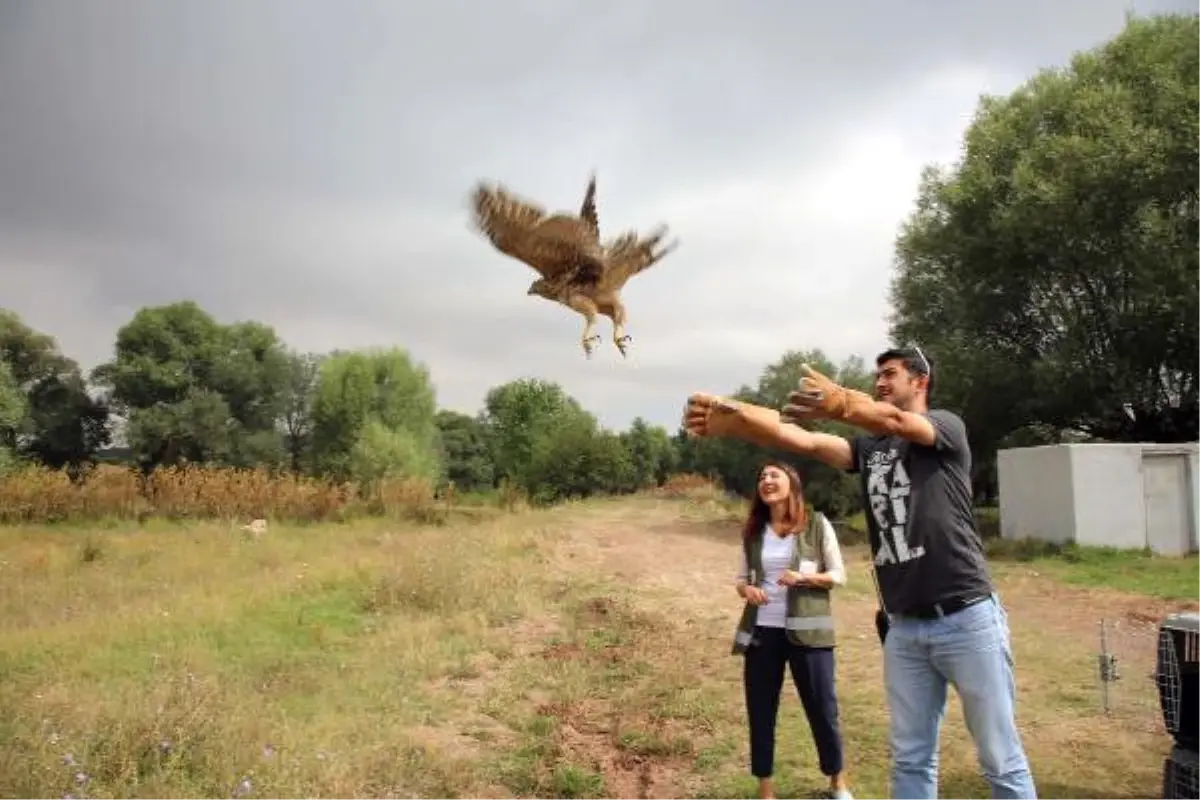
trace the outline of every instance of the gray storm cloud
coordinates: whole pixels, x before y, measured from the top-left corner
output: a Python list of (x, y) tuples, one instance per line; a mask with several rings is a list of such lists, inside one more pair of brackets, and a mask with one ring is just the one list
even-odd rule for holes
[[(139, 306), (192, 297), (221, 319), (260, 318), (303, 349), (401, 344), (430, 366), (443, 404), (473, 412), (493, 384), (527, 375), (559, 381), (608, 424), (622, 427), (636, 414), (674, 426), (683, 397), (695, 387), (732, 391), (789, 347), (821, 347), (836, 357), (872, 354), (885, 343), (884, 307), (893, 237), (911, 202), (922, 162), (952, 159), (979, 92), (1009, 90), (1034, 72), (1119, 31), (1125, 0), (989, 3), (730, 4), (713, 2), (612, 3), (604, 6), (545, 2), (405, 4), (382, 2), (207, 2), (91, 4), (12, 0), (0, 6), (0, 303), (59, 339), (65, 351), (89, 367), (109, 357), (115, 331)], [(475, 179), (495, 179), (552, 208), (576, 208), (590, 170), (597, 169), (602, 232), (670, 224), (682, 247), (626, 289), (634, 346), (626, 363), (609, 347), (587, 363), (579, 347), (580, 317), (524, 294), (533, 271), (493, 251), (467, 227), (466, 195)], [(1139, 3), (1138, 12), (1190, 8), (1180, 2)]]

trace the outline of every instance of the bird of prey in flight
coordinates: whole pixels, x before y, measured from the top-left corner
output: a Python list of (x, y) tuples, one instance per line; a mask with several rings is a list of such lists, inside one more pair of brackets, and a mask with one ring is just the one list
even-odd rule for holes
[(597, 315), (608, 316), (613, 322), (613, 342), (624, 357), (631, 339), (625, 332), (626, 310), (621, 298), (621, 290), (631, 278), (658, 262), (677, 246), (677, 241), (663, 246), (667, 231), (665, 224), (643, 238), (630, 230), (602, 243), (595, 201), (596, 182), (594, 173), (590, 178), (578, 215), (562, 212), (551, 214), (541, 207), (510, 192), (501, 185), (479, 182), (472, 196), (474, 224), (498, 251), (530, 266), (541, 275), (529, 287), (527, 294), (539, 296), (570, 308), (586, 318), (581, 342), (588, 359), (600, 337), (594, 331)]

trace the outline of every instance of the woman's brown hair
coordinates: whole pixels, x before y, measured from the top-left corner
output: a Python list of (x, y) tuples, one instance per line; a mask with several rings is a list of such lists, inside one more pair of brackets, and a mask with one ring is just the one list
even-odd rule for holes
[(755, 483), (754, 493), (749, 512), (743, 528), (743, 538), (748, 539), (762, 533), (764, 527), (770, 519), (770, 508), (762, 499), (758, 489), (758, 481), (766, 468), (773, 467), (784, 473), (789, 480), (790, 490), (782, 527), (777, 533), (783, 535), (800, 530), (806, 521), (806, 511), (804, 502), (802, 481), (794, 468), (789, 464), (775, 460), (768, 460), (760, 466)]

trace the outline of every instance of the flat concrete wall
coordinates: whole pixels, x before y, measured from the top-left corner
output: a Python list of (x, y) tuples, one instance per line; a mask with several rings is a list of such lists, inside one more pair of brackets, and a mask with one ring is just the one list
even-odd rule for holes
[(1142, 449), (1136, 445), (1114, 444), (1068, 445), (1073, 467), (1073, 500), (1076, 517), (1075, 541), (1082, 545), (1140, 548), (1146, 546), (1144, 493), (1141, 472)]
[(1151, 549), (1167, 556), (1197, 551), (1197, 481), (1200, 477), (1200, 446), (1196, 442), (1176, 445), (1140, 444), (1076, 444), (1002, 450), (998, 455), (1002, 538), (1032, 538), (1061, 543), (1073, 541), (1085, 545)]
[(1000, 450), (997, 456), (1001, 537), (1007, 539), (1034, 538), (1057, 543), (1074, 542), (1076, 528), (1071, 481), (1072, 468), (1069, 450), (1061, 445)]

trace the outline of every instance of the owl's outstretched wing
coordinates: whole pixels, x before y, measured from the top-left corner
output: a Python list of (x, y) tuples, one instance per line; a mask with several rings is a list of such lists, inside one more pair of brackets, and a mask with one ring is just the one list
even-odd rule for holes
[(599, 237), (599, 229), (597, 209), (595, 204), (596, 184), (596, 179), (594, 173), (590, 178), (580, 212), (580, 217), (586, 227), (597, 240)]
[(574, 263), (579, 247), (557, 214), (553, 218), (541, 207), (517, 196), (500, 187), (480, 183), (474, 191), (472, 198), (475, 225), (491, 242), (497, 250), (532, 267), (546, 278), (552, 278)]
[(611, 290), (620, 289), (630, 278), (657, 263), (677, 247), (679, 242), (674, 241), (664, 246), (663, 242), (667, 234), (667, 226), (662, 226), (648, 236), (642, 237), (635, 233), (629, 232), (616, 237), (605, 245), (605, 256), (606, 270), (601, 282), (605, 288)]

